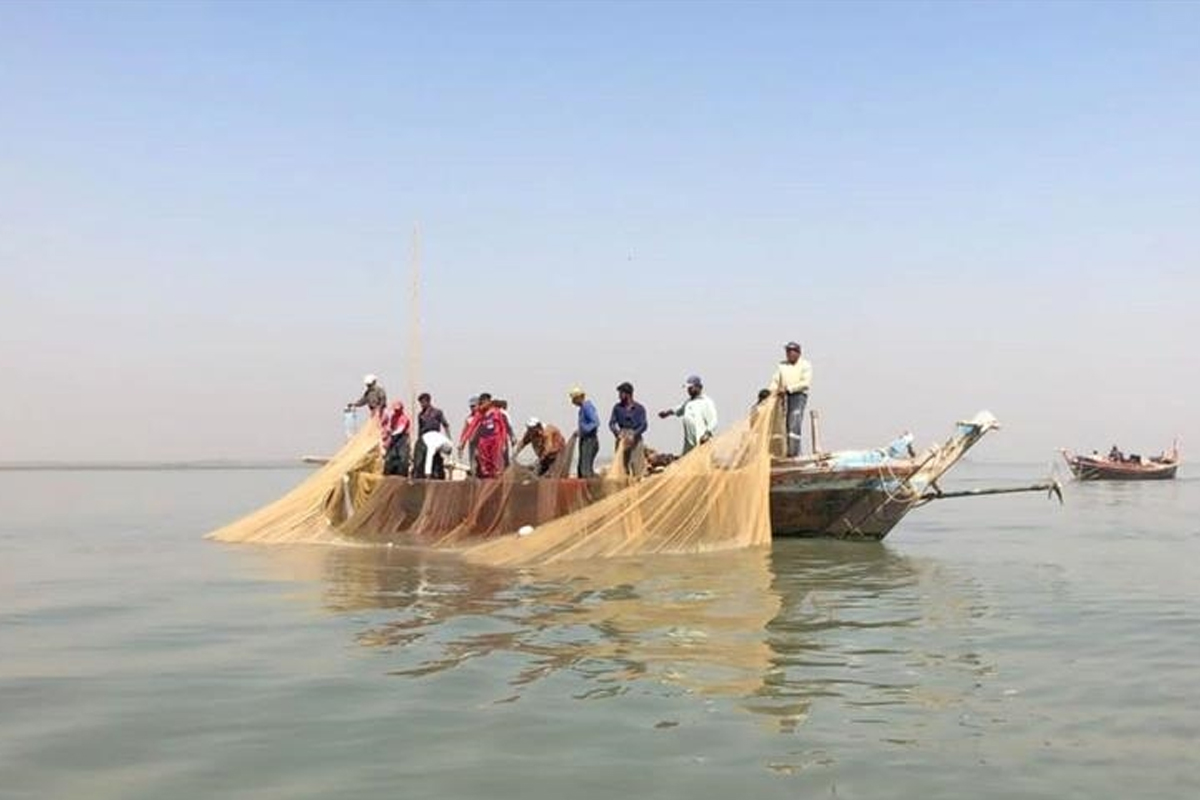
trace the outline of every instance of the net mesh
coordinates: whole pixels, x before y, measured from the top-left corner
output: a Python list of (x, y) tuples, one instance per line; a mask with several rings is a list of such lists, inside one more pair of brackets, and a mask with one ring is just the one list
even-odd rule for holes
[(333, 458), (284, 496), (264, 507), (208, 535), (211, 539), (227, 542), (288, 543), (332, 543), (338, 540), (339, 533), (330, 522), (340, 522), (346, 515), (344, 487), (348, 477), (382, 470), (379, 425), (372, 418), (353, 436)]
[[(453, 548), (472, 562), (502, 566), (528, 565), (589, 558), (631, 556), (650, 553), (696, 553), (768, 545), (771, 538), (769, 509), (770, 447), (775, 400), (771, 398), (752, 415), (659, 471), (642, 478), (627, 475), (624, 448), (619, 446), (609, 469), (601, 478), (583, 480), (566, 477), (575, 443), (571, 441), (549, 474), (538, 479), (528, 468), (512, 466), (497, 480), (419, 481), (379, 475), (378, 430), (362, 432), (323, 468), (282, 499), (211, 535), (218, 540), (273, 543), (353, 541)], [(644, 453), (631, 453), (630, 466), (639, 475), (645, 466)]]

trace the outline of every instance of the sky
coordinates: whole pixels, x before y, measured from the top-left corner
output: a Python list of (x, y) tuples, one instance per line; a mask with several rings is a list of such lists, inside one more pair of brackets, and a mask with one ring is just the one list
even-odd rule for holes
[[(815, 366), (810, 408), (819, 408), (826, 447), (875, 446), (908, 429), (927, 445), (982, 408), (1004, 425), (974, 453), (978, 459), (1049, 462), (1059, 447), (1157, 452), (1177, 437), (1200, 445), (1200, 375), (1194, 349), (1200, 325), (1200, 3), (196, 3), (14, 2), (0, 3), (0, 462), (294, 458), (337, 448), (343, 404), (359, 395), (363, 373), (376, 372), (393, 395), (427, 389), (458, 425), (470, 395), (484, 390), (509, 399), (514, 414), (574, 427), (566, 389), (581, 383), (606, 415), (619, 381), (630, 380), (651, 412), (679, 402), (685, 376), (698, 373), (727, 421), (743, 414), (793, 338)], [(653, 421), (649, 443), (672, 450), (682, 440), (678, 420)], [(420, 303), (411, 300), (413, 231), (419, 231)]]

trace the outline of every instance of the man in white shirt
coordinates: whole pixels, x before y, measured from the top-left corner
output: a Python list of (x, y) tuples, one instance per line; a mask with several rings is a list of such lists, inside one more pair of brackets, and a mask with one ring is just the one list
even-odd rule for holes
[(446, 479), (445, 464), (445, 458), (453, 453), (454, 446), (451, 439), (439, 429), (426, 432), (420, 436), (424, 449), (423, 477), (439, 480)]
[(717, 423), (717, 410), (711, 398), (704, 394), (701, 378), (694, 375), (688, 377), (685, 383), (688, 399), (674, 409), (666, 409), (659, 412), (659, 417), (678, 416), (683, 420), (684, 440), (682, 454), (686, 454), (698, 445), (706, 442), (715, 434)]
[(787, 451), (790, 458), (801, 455), (801, 438), (804, 421), (804, 415), (812, 380), (812, 366), (801, 354), (801, 347), (795, 340), (785, 344), (785, 360), (778, 364), (770, 385), (771, 391), (779, 395), (785, 405), (787, 436)]

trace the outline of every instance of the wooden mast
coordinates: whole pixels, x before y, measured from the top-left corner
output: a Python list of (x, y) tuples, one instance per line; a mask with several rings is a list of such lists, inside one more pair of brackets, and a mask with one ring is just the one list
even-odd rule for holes
[(408, 389), (410, 414), (416, 414), (417, 396), (420, 391), (421, 371), (421, 335), (420, 312), (420, 269), (421, 247), (419, 225), (414, 223), (410, 251), (410, 320), (408, 364)]

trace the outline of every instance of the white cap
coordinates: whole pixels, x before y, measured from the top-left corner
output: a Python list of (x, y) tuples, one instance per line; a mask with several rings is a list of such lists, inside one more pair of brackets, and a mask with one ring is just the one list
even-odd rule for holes
[(532, 417), (527, 420), (526, 427), (532, 428), (540, 426), (542, 423), (537, 417)]
[(368, 386), (378, 381), (377, 375), (373, 374), (366, 374), (363, 379), (364, 384)]

